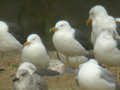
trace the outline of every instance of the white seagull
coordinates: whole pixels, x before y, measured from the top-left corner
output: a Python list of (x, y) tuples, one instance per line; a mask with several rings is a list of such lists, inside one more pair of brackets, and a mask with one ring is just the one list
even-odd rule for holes
[(0, 53), (1, 59), (6, 55), (12, 55), (21, 54), (21, 51), (23, 47), (23, 45), (22, 45), (24, 41), (25, 35), (25, 34), (21, 28), (16, 24), (15, 23), (11, 23), (3, 21), (0, 21)]
[(53, 43), (57, 51), (62, 53), (67, 56), (67, 60), (68, 58), (68, 56), (87, 56), (89, 53), (87, 50), (90, 45), (88, 47), (88, 42), (86, 41), (88, 41), (85, 37), (84, 33), (82, 31), (78, 30), (77, 30), (73, 28), (72, 27), (69, 23), (68, 21), (62, 20), (60, 21), (59, 21), (54, 25), (56, 26), (50, 29), (51, 32), (55, 32), (52, 39), (53, 41)]
[(24, 68), (26, 69), (22, 68), (24, 69), (18, 69), (17, 74), (16, 72), (16, 76), (13, 80), (13, 90), (48, 90), (48, 87), (44, 79), (36, 72), (35, 73), (33, 69), (33, 73), (31, 73), (30, 74), (29, 69), (31, 69), (32, 72), (32, 69), (31, 68), (28, 69)]
[(104, 31), (100, 34), (96, 40), (96, 42), (94, 46), (94, 53), (95, 57), (100, 63), (112, 66), (119, 66), (120, 64), (120, 37), (117, 37), (113, 32), (113, 34), (109, 31), (111, 30), (106, 30)]
[(22, 61), (25, 62), (31, 62), (32, 63), (39, 68), (47, 68), (48, 67), (50, 58), (49, 57), (46, 49), (42, 42), (41, 37), (40, 39), (39, 35), (35, 34), (31, 34), (27, 37), (27, 41), (24, 43), (24, 47), (22, 51)]
[(112, 73), (106, 69), (100, 66), (99, 65), (95, 59), (91, 59), (85, 63), (79, 65), (79, 69), (77, 73), (76, 72), (75, 80), (76, 80), (78, 85), (79, 85), (80, 90), (119, 90), (120, 88), (116, 82), (116, 81)]
[(116, 22), (117, 20), (113, 17), (108, 14), (105, 8), (101, 5), (97, 5), (93, 7), (92, 7), (89, 12), (89, 18), (87, 22), (88, 25), (92, 20), (92, 26), (91, 39), (91, 43), (94, 45), (98, 36), (99, 36), (102, 31), (102, 30), (106, 30), (104, 29), (109, 30), (115, 31), (116, 35), (117, 35), (116, 27), (117, 28)]

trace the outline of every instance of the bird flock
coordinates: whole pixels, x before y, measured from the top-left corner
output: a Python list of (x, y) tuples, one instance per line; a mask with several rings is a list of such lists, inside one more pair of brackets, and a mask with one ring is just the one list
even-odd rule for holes
[[(74, 72), (74, 78), (79, 88), (79, 90), (120, 90), (120, 86), (112, 72), (111, 72), (106, 68), (102, 67), (101, 64), (104, 64), (110, 66), (114, 66), (119, 67), (120, 63), (120, 32), (119, 28), (120, 24), (120, 18), (116, 18), (108, 14), (107, 10), (101, 5), (94, 5), (89, 11), (89, 16), (87, 21), (86, 24), (91, 24), (92, 28), (91, 29), (91, 43), (88, 43), (89, 38), (86, 38), (85, 33), (72, 27), (69, 22), (65, 20), (61, 20), (57, 22), (56, 22), (55, 26), (50, 29), (50, 32), (54, 32), (52, 39), (55, 48), (58, 54), (58, 56), (59, 60), (51, 60), (46, 48), (43, 43), (42, 40), (38, 34), (31, 34), (25, 39), (23, 39), (24, 37), (22, 30), (14, 24), (11, 24), (7, 22), (1, 21), (0, 22), (0, 56), (2, 60), (6, 54), (15, 55), (18, 53), (21, 55), (21, 63), (18, 68), (14, 79), (13, 80), (13, 90), (49, 90), (48, 85), (43, 77), (47, 75), (51, 76), (67, 73), (67, 68), (69, 68), (71, 72), (72, 68), (70, 67), (70, 63), (73, 66), (77, 65), (73, 62), (77, 60), (77, 64), (78, 64), (77, 68), (73, 70)], [(66, 69), (65, 72), (64, 72), (64, 68)]]

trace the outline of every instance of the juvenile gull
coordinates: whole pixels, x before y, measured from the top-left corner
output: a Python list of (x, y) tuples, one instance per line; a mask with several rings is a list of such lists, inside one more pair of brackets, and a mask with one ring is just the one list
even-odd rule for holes
[(35, 34), (31, 34), (27, 37), (27, 41), (24, 43), (24, 47), (22, 51), (22, 61), (24, 62), (28, 61), (26, 62), (31, 62), (32, 63), (39, 68), (47, 68), (48, 67), (50, 58), (49, 57), (46, 49), (42, 42), (41, 37), (40, 39), (39, 35)]
[(59, 21), (54, 25), (56, 26), (50, 29), (51, 32), (55, 32), (52, 39), (53, 41), (53, 43), (57, 51), (62, 53), (67, 56), (67, 60), (68, 58), (68, 56), (88, 56), (89, 52), (88, 53), (88, 49), (92, 49), (91, 48), (87, 41), (88, 41), (83, 32), (79, 30), (72, 28), (72, 27), (69, 23), (68, 21), (63, 20)]
[(22, 70), (26, 70), (32, 75), (37, 69), (34, 64), (33, 64), (29, 62), (25, 62), (21, 64), (20, 65), (17, 71)]
[(35, 72), (31, 74), (28, 70), (24, 69), (20, 69), (22, 70), (18, 70), (16, 74), (16, 77), (13, 81), (13, 90), (48, 90), (48, 87), (45, 81), (39, 74)]
[(99, 65), (94, 59), (91, 59), (87, 62), (79, 65), (79, 69), (77, 73), (76, 74), (75, 79), (77, 83), (79, 86), (80, 90), (119, 90), (119, 88), (118, 84), (117, 84), (115, 79), (112, 73), (106, 69), (100, 66)]

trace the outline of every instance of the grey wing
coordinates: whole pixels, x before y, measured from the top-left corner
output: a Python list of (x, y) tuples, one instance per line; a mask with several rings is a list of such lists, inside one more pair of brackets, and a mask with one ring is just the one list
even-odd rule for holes
[(116, 40), (117, 44), (117, 48), (120, 49), (120, 40), (118, 39)]
[(55, 76), (61, 74), (59, 72), (48, 69), (42, 68), (38, 68), (40, 69), (37, 69), (35, 73), (39, 74), (41, 76)]
[(113, 37), (116, 43), (116, 46), (119, 50), (120, 48), (120, 36), (118, 35), (114, 32)]
[(82, 45), (85, 49), (89, 50), (93, 49), (92, 45), (89, 39), (90, 36), (86, 33), (88, 32), (84, 32), (80, 30), (75, 29), (77, 30), (75, 30), (75, 34), (74, 38), (81, 44), (82, 44)]
[(116, 83), (116, 81), (114, 75), (113, 76), (112, 72), (108, 71), (108, 70), (101, 67), (100, 68), (100, 69), (102, 72), (100, 76), (100, 77), (109, 83), (117, 84)]
[(46, 81), (39, 75), (35, 73), (33, 75), (33, 79), (35, 84), (36, 90), (48, 90), (48, 87)]
[(120, 35), (120, 22), (116, 22), (117, 26), (117, 28), (116, 28), (119, 35)]
[(26, 34), (20, 26), (14, 23), (6, 22), (9, 27), (9, 33), (11, 33), (22, 45), (25, 41), (27, 36)]

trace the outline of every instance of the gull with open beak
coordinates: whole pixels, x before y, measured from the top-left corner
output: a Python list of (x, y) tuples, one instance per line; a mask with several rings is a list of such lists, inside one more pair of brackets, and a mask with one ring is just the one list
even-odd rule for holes
[(88, 50), (89, 50), (93, 47), (91, 47), (89, 42), (88, 44), (88, 38), (86, 38), (84, 34), (85, 34), (85, 33), (79, 30), (72, 28), (68, 21), (62, 20), (60, 21), (58, 21), (55, 25), (55, 27), (51, 28), (50, 31), (53, 32), (54, 32), (54, 34), (52, 40), (55, 47), (57, 51), (62, 53), (67, 56), (67, 61), (68, 61), (67, 63), (69, 64), (68, 56), (88, 56), (89, 54)]
[(25, 62), (30, 62), (37, 66), (37, 67), (42, 68), (47, 68), (48, 67), (50, 58), (49, 57), (46, 49), (42, 42), (42, 41), (39, 36), (40, 35), (34, 34), (30, 34), (27, 39), (28, 40), (24, 43), (24, 47), (22, 51), (22, 61)]

